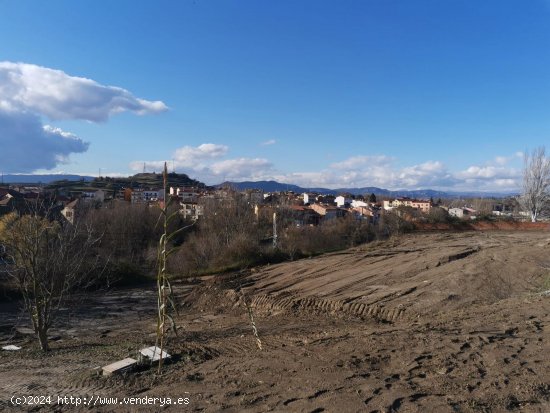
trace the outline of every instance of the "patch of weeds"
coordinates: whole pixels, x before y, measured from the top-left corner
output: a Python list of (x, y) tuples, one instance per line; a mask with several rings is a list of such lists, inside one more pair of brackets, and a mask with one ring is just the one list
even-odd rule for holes
[(195, 373), (186, 375), (186, 379), (189, 381), (194, 381), (198, 382), (204, 380), (204, 376), (202, 373), (198, 372)]
[[(550, 290), (550, 274), (546, 274), (543, 278), (540, 287), (540, 292), (549, 292)], [(549, 294), (550, 296), (550, 293)]]
[(543, 383), (536, 386), (535, 390), (538, 395), (546, 401), (550, 401), (550, 384), (546, 383)]
[(490, 413), (491, 411), (490, 407), (485, 403), (474, 399), (470, 399), (472, 400), (467, 401), (467, 406), (472, 410), (478, 412), (486, 413)]
[(522, 406), (520, 401), (518, 400), (516, 396), (512, 395), (511, 395), (507, 397), (505, 405), (507, 410), (516, 410), (520, 408)]

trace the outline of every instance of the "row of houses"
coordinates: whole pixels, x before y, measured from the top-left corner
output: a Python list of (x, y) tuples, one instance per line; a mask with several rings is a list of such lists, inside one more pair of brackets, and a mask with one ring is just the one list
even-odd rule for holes
[[(353, 215), (356, 219), (376, 222), (383, 211), (389, 211), (400, 206), (408, 206), (419, 209), (423, 212), (429, 212), (431, 205), (429, 201), (411, 199), (407, 198), (397, 198), (390, 201), (386, 200), (380, 203), (366, 201), (362, 199), (354, 199), (345, 195), (337, 196), (313, 193), (307, 193), (297, 194), (291, 191), (266, 193), (260, 190), (246, 190), (239, 193), (249, 205), (256, 208), (256, 213), (264, 206), (288, 207), (294, 216), (297, 225), (316, 225), (323, 221)], [(99, 189), (82, 191), (78, 197), (68, 198), (62, 195), (55, 194), (55, 203), (61, 208), (61, 213), (69, 222), (73, 222), (77, 214), (77, 210), (87, 205), (100, 206), (106, 202), (115, 201), (124, 201), (134, 204), (163, 205), (167, 196), (179, 207), (181, 214), (186, 218), (197, 220), (205, 213), (205, 206), (210, 198), (222, 201), (235, 195), (236, 191), (229, 188), (170, 187), (166, 197), (163, 189), (153, 188), (126, 188), (115, 193)], [(26, 199), (40, 196), (39, 192), (19, 188), (15, 189), (0, 189), (0, 214), (10, 212), (22, 207)]]
[(456, 207), (452, 208), (448, 208), (447, 212), (450, 216), (462, 219), (475, 219), (477, 216), (477, 211), (474, 209), (467, 207), (461, 207), (459, 208)]
[(317, 225), (321, 222), (339, 218), (343, 218), (351, 215), (357, 220), (367, 221), (373, 223), (377, 221), (380, 215), (380, 211), (378, 207), (373, 205), (361, 207), (341, 207), (325, 204), (316, 203), (308, 205), (293, 205), (288, 208), (292, 211), (295, 226)]
[[(384, 201), (380, 203), (374, 202), (369, 202), (359, 199), (353, 199), (342, 195), (338, 197), (307, 193), (303, 193), (297, 197), (298, 202), (288, 205), (288, 208), (292, 213), (294, 221), (297, 226), (308, 225), (316, 225), (324, 221), (351, 216), (358, 220), (362, 220), (372, 223), (376, 223), (380, 217), (385, 211), (389, 211), (400, 206), (409, 206), (417, 209), (423, 212), (429, 212), (431, 205), (431, 201), (413, 200), (406, 198), (400, 198), (390, 201)], [(273, 205), (265, 204), (255, 206), (257, 215), (262, 208), (269, 208)]]
[(427, 200), (423, 200), (413, 199), (404, 197), (402, 198), (397, 198), (393, 200), (383, 200), (383, 206), (384, 210), (390, 211), (396, 208), (403, 207), (411, 207), (419, 210), (424, 213), (429, 213), (432, 206), (431, 201)]
[[(32, 188), (35, 190), (30, 190), (26, 187), (19, 187), (15, 188), (7, 187), (0, 187), (0, 216), (13, 212), (24, 213), (34, 205), (38, 204), (45, 195), (39, 188)], [(64, 201), (63, 198), (55, 201), (59, 203)]]

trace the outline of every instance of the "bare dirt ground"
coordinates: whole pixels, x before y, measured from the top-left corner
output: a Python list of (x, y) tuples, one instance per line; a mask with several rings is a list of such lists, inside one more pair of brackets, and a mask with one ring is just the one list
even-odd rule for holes
[[(168, 351), (176, 357), (159, 379), (147, 368), (125, 376), (98, 377), (95, 368), (135, 354), (139, 348), (155, 344), (155, 287), (116, 291), (82, 297), (78, 310), (65, 311), (52, 335), (52, 351), (45, 356), (39, 352), (25, 319), (14, 312), (13, 305), (0, 306), (0, 344), (18, 344), (24, 348), (16, 352), (0, 351), (0, 411), (142, 411), (265, 412), (501, 412), (505, 411), (550, 412), (550, 295), (543, 293), (550, 288), (550, 232), (499, 232), (482, 232), (417, 234), (315, 258), (257, 268), (247, 272), (207, 279), (193, 289), (184, 284), (175, 288), (183, 308), (177, 320), (179, 336), (169, 339)], [(88, 408), (56, 405), (13, 407), (8, 400), (13, 395), (136, 397), (150, 396), (189, 397), (189, 406), (147, 406), (105, 405)], [(257, 350), (242, 301), (241, 287), (252, 304), (264, 350)]]

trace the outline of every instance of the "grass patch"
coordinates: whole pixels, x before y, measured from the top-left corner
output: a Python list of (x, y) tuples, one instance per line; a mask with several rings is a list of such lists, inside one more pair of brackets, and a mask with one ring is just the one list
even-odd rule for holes
[(547, 275), (543, 276), (540, 287), (540, 291), (543, 292), (550, 291), (550, 274), (545, 274)]

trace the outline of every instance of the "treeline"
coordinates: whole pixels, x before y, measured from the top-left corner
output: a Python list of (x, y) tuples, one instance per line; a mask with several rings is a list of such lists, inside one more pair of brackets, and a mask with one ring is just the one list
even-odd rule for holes
[[(358, 220), (351, 214), (343, 218), (334, 218), (313, 226), (296, 224), (300, 220), (299, 213), (287, 206), (261, 208), (257, 213), (244, 196), (236, 192), (229, 197), (222, 199), (203, 199), (204, 214), (196, 223), (180, 217), (170, 223), (169, 233), (184, 226), (189, 227), (172, 240), (172, 244), (179, 249), (169, 258), (168, 267), (173, 277), (186, 277), (252, 267), (258, 265), (297, 259), (348, 248), (376, 240), (380, 240), (414, 230), (414, 221), (420, 218), (428, 222), (448, 222), (452, 220), (444, 210), (435, 207), (426, 217), (411, 208), (402, 208), (394, 213), (383, 213), (375, 224), (362, 220)], [(99, 252), (106, 262), (107, 273), (111, 280), (131, 280), (136, 277), (152, 274), (156, 263), (158, 241), (163, 230), (157, 222), (161, 211), (155, 207), (122, 203), (118, 203), (114, 208), (90, 209), (84, 218), (101, 237)], [(273, 212), (276, 216), (277, 237), (274, 243)]]
[[(256, 213), (245, 197), (236, 192), (232, 197), (222, 200), (209, 199), (204, 206), (204, 214), (187, 233), (178, 251), (171, 259), (169, 269), (176, 276), (190, 276), (246, 268), (258, 265), (302, 258), (352, 247), (368, 242), (385, 238), (412, 230), (414, 226), (406, 217), (391, 213), (383, 214), (375, 225), (364, 220), (358, 220), (351, 214), (343, 218), (336, 218), (324, 221), (315, 226), (295, 224), (300, 221), (299, 213), (287, 206), (272, 207), (261, 209)], [(274, 243), (273, 213), (276, 212), (276, 239)]]
[[(152, 207), (145, 204), (132, 204), (125, 202), (117, 202), (101, 209), (91, 207), (81, 213), (80, 221), (91, 227), (100, 240), (96, 248), (97, 255), (101, 257), (102, 267), (97, 270), (102, 272), (101, 278), (110, 283), (121, 284), (130, 284), (145, 280), (154, 273), (156, 264), (158, 244), (163, 229), (159, 221), (161, 210), (157, 207)], [(185, 225), (186, 221), (176, 214), (177, 219), (171, 221), (169, 231), (173, 231)], [(183, 241), (184, 234), (176, 237), (171, 241), (176, 245), (180, 245)]]
[[(326, 220), (315, 226), (297, 225), (300, 220), (299, 212), (288, 206), (268, 207), (256, 211), (243, 195), (236, 192), (224, 199), (207, 199), (203, 201), (204, 215), (196, 222), (185, 220), (177, 211), (178, 206), (174, 204), (172, 210), (177, 218), (170, 223), (169, 233), (183, 227), (189, 227), (171, 240), (172, 246), (177, 247), (177, 252), (171, 255), (168, 268), (172, 277), (185, 277), (244, 268), (287, 260), (292, 260), (347, 248), (410, 231), (414, 228), (413, 221), (420, 218), (433, 222), (444, 222), (449, 219), (445, 211), (434, 208), (429, 215), (420, 217), (418, 211), (405, 208), (393, 213), (383, 213), (375, 224), (362, 220), (358, 220), (351, 214), (345, 217)], [(118, 283), (133, 283), (150, 277), (155, 271), (158, 243), (163, 230), (159, 222), (160, 209), (143, 204), (132, 204), (124, 202), (114, 202), (100, 208), (91, 205), (80, 212), (78, 218), (79, 225), (88, 229), (97, 240), (90, 252), (93, 256), (99, 285)], [(275, 211), (277, 235), (274, 241), (273, 215)], [(57, 220), (63, 225), (70, 225), (60, 216), (49, 220)]]

